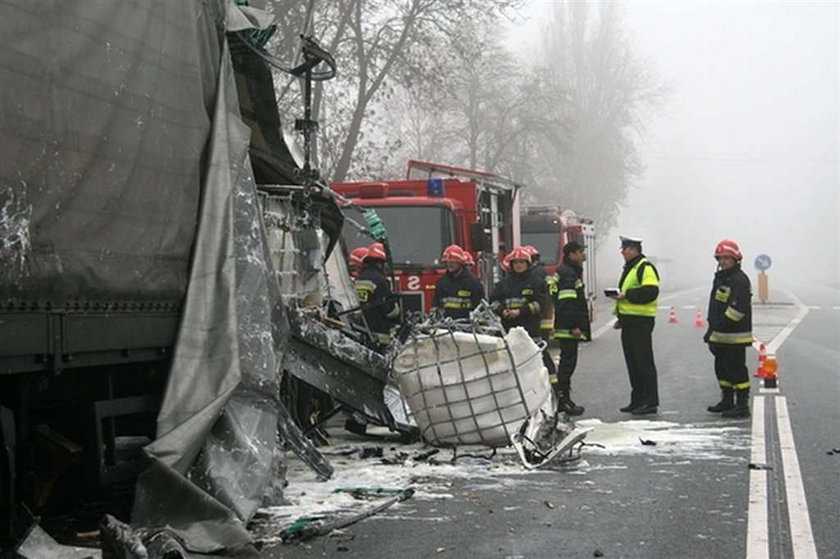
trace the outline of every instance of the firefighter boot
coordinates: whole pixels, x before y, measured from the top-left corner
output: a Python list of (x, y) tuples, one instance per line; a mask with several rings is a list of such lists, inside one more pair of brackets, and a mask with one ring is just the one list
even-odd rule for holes
[(714, 405), (707, 407), (707, 411), (716, 413), (731, 410), (734, 406), (734, 389), (731, 387), (721, 387), (722, 396), (720, 402)]
[(750, 393), (749, 389), (744, 389), (735, 391), (736, 402), (734, 407), (721, 413), (722, 417), (731, 418), (746, 418), (750, 417), (749, 398)]
[(570, 416), (578, 416), (584, 413), (585, 408), (574, 403), (570, 396), (570, 390), (558, 390), (556, 394), (557, 398), (557, 411), (561, 411)]

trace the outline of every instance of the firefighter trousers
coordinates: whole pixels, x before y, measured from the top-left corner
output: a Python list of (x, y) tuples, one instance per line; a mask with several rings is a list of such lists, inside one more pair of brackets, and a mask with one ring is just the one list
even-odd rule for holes
[(659, 406), (657, 375), (652, 346), (652, 334), (654, 327), (654, 319), (635, 319), (621, 321), (621, 341), (631, 387), (631, 404), (635, 406)]
[(558, 382), (557, 388), (559, 391), (570, 392), (571, 378), (576, 368), (578, 357), (578, 353), (579, 341), (575, 339), (558, 339), (560, 354), (557, 370)]
[(714, 368), (717, 379), (721, 387), (731, 387), (737, 390), (749, 389), (750, 385), (749, 373), (746, 364), (746, 347), (742, 345), (709, 344), (709, 348), (714, 357)]

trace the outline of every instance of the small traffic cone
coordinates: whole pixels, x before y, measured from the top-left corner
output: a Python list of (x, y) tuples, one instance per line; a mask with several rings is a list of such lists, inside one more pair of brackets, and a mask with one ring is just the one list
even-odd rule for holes
[(761, 343), (759, 347), (758, 363), (758, 367), (754, 375), (757, 378), (763, 379), (766, 378), (766, 368), (765, 370), (767, 355), (765, 343)]
[(672, 306), (670, 307), (668, 323), (674, 324), (677, 323), (677, 319), (674, 307)]
[(777, 388), (778, 370), (778, 365), (774, 354), (767, 357), (764, 366), (765, 375), (764, 378), (764, 388)]
[(696, 309), (695, 326), (699, 328), (701, 327), (705, 327), (705, 322), (702, 316), (701, 311), (699, 308)]

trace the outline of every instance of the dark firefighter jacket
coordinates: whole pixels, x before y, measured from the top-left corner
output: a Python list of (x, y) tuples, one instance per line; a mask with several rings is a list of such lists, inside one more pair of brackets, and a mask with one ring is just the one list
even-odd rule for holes
[(532, 268), (532, 273), (537, 279), (545, 284), (545, 291), (546, 297), (544, 303), (541, 302), (542, 307), (541, 314), (541, 321), (540, 326), (544, 334), (550, 335), (554, 325), (554, 306), (552, 301), (555, 275), (549, 275), (543, 262), (537, 262)]
[(528, 270), (522, 273), (510, 272), (497, 284), (490, 299), (491, 305), (499, 316), (506, 309), (517, 309), (521, 312), (517, 318), (511, 319), (502, 318), (502, 324), (506, 331), (515, 326), (523, 326), (532, 337), (540, 337), (540, 318), (542, 306), (546, 297), (546, 284)]
[(738, 345), (751, 345), (753, 341), (752, 331), (751, 302), (751, 284), (749, 278), (742, 270), (740, 264), (736, 264), (732, 269), (716, 271), (709, 301), (707, 318), (709, 327), (708, 342), (715, 344)]
[(355, 282), (355, 287), (365, 319), (371, 332), (375, 335), (380, 343), (386, 344), (390, 342), (390, 331), (392, 327), (400, 322), (400, 308), (397, 297), (393, 294), (379, 264), (366, 264), (362, 269)]
[(467, 270), (463, 268), (460, 273), (456, 275), (449, 272), (445, 273), (437, 282), (432, 305), (433, 309), (440, 309), (446, 317), (457, 319), (468, 318), (471, 311), (475, 309), (485, 295), (484, 288), (478, 279)]
[[(582, 279), (583, 269), (579, 264), (568, 261), (558, 268), (552, 287), (554, 294), (553, 300), (554, 308), (554, 337), (558, 339), (578, 339), (583, 342), (591, 339), (591, 332), (590, 319), (584, 284)], [(579, 328), (583, 335), (579, 338), (575, 338), (572, 333), (574, 328)]]

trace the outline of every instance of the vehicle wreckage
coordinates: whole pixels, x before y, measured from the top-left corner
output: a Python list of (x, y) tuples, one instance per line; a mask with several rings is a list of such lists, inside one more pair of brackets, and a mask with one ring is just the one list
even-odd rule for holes
[[(303, 159), (297, 162), (283, 136), (270, 67), (280, 65), (263, 47), (273, 28), (270, 15), (232, 0), (197, 3), (162, 0), (116, 7), (83, 3), (64, 10), (17, 0), (0, 7), (5, 28), (0, 76), (5, 127), (0, 137), (0, 375), (0, 537), (25, 558), (53, 552), (65, 557), (88, 556), (53, 541), (32, 516), (72, 510), (82, 497), (77, 490), (135, 481), (129, 524), (108, 515), (101, 520), (99, 538), (104, 554), (112, 557), (245, 556), (257, 554), (247, 524), (261, 506), (281, 501), (284, 452), (291, 448), (323, 479), (333, 468), (304, 432), (342, 408), (406, 434), (421, 433), (431, 444), (458, 445), (461, 438), (496, 445), (517, 444), (526, 467), (536, 467), (568, 451), (581, 435), (551, 412), (551, 393), (534, 367), (533, 348), (516, 332), (504, 338), (487, 315), (473, 325), (412, 324), (389, 354), (375, 352), (364, 326), (339, 245), (343, 216), (334, 196), (309, 166), (307, 134)], [(334, 61), (311, 40), (305, 40), (301, 65), (285, 69), (306, 84), (305, 115), (298, 128), (312, 133), (308, 96), (312, 81), (335, 73)], [(453, 348), (472, 362), (508, 362), (513, 381), (498, 366), (469, 377), (450, 354), (438, 354), (434, 370), (455, 372), (456, 384), (435, 389), (427, 376), (429, 345)], [(472, 417), (460, 417), (444, 436), (445, 416), (469, 408), (473, 395), (487, 408)], [(402, 386), (415, 426), (394, 394), (392, 378)], [(38, 39), (46, 34), (63, 37), (62, 48)], [(479, 428), (464, 430), (462, 419)], [(496, 398), (506, 404), (490, 410)]]

